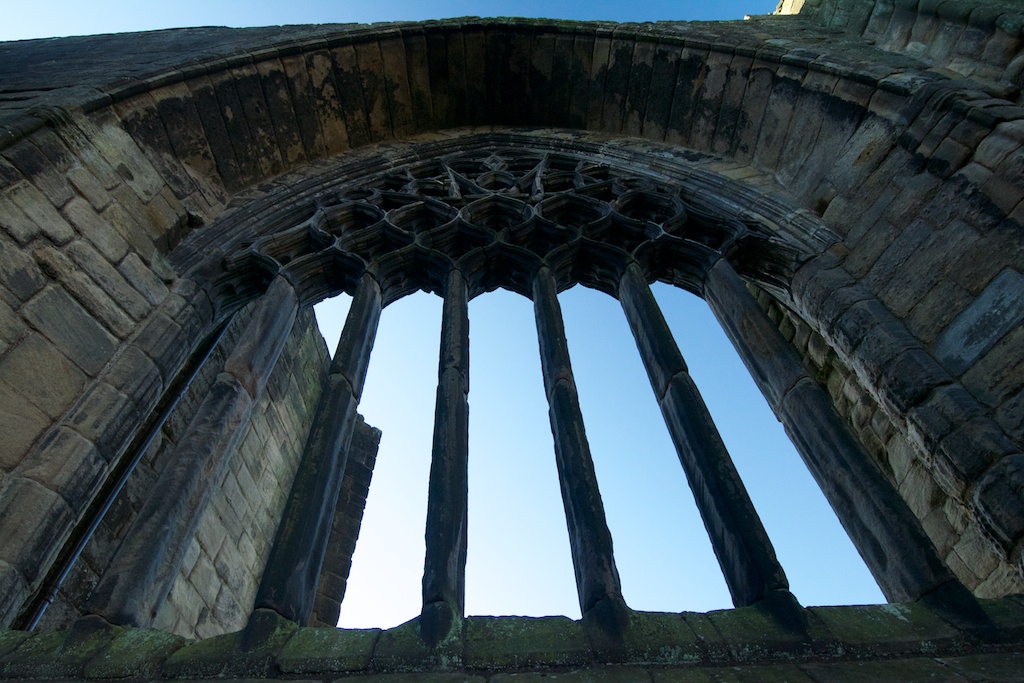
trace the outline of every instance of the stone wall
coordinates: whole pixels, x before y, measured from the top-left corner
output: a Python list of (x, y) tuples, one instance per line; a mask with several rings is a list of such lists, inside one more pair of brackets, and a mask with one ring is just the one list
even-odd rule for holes
[(985, 81), (1006, 82), (1024, 86), (1024, 63), (1019, 56), (1024, 25), (1024, 12), (1019, 3), (1002, 0), (946, 0), (942, 2), (923, 0), (806, 0), (801, 11), (802, 16), (853, 35), (862, 36), (885, 50), (910, 55), (962, 75)]
[(841, 415), (845, 417), (878, 466), (906, 500), (943, 559), (963, 583), (980, 597), (991, 597), (1024, 592), (1024, 580), (1014, 565), (1006, 560), (984, 537), (985, 531), (972, 514), (968, 504), (945, 496), (930, 474), (925, 454), (894, 426), (889, 417), (855, 372), (850, 369), (822, 337), (789, 309), (762, 291), (756, 290), (757, 298), (784, 337), (799, 350), (812, 377), (827, 389)]
[[(188, 637), (206, 637), (241, 628), (251, 608), (252, 602), (315, 408), (327, 362), (326, 350), (310, 310), (301, 315), (269, 382), (267, 391), (254, 409), (250, 425), (190, 545), (187, 558), (155, 623), (159, 628)], [(238, 313), (220, 342), (117, 498), (41, 622), (41, 629), (65, 628), (76, 619), (173, 450), (250, 317), (251, 306)]]
[(326, 347), (309, 309), (301, 317), (272, 374), (266, 392), (254, 407), (250, 424), (202, 520), (167, 599), (154, 621), (154, 627), (191, 638), (204, 638), (242, 628), (252, 609), (253, 601), (302, 452), (319, 396), (328, 361)]

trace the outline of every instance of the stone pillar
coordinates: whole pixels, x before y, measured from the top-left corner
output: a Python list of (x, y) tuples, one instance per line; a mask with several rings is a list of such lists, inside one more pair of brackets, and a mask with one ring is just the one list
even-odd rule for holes
[(685, 472), (734, 602), (736, 606), (747, 606), (765, 598), (772, 590), (788, 590), (788, 581), (739, 475), (692, 378), (667, 324), (638, 266), (632, 263), (626, 270), (619, 282), (619, 298), (636, 341), (681, 463)]
[(835, 409), (830, 397), (806, 372), (799, 355), (760, 308), (730, 264), (723, 259), (709, 270), (705, 284), (705, 298), (739, 353), (888, 600), (897, 602), (915, 600), (956, 579), (939, 557), (916, 517), (859, 443)]
[(134, 626), (149, 626), (165, 598), (215, 488), (220, 482), (250, 419), (252, 406), (260, 396), (290, 333), (298, 311), (296, 292), (284, 277), (278, 275), (260, 301), (248, 326), (170, 457), (123, 541), (115, 553), (87, 605), (86, 612), (100, 615), (110, 623)]
[(427, 644), (436, 645), (450, 631), (453, 621), (464, 617), (465, 571), (467, 552), (468, 482), (469, 346), (468, 291), (466, 282), (460, 270), (451, 270), (446, 283), (440, 345), (439, 381), (437, 390), (426, 524), (426, 550), (422, 589), (423, 604), (420, 625), (421, 633)]
[(549, 405), (549, 415), (554, 441), (556, 462), (567, 523), (581, 611), (585, 617), (597, 607), (600, 616), (610, 612), (614, 620), (607, 625), (621, 627), (625, 613), (619, 578), (614, 560), (611, 534), (608, 528), (584, 425), (571, 365), (555, 281), (550, 269), (542, 267), (533, 281), (532, 290), (545, 390)]
[(254, 609), (267, 608), (302, 625), (307, 624), (311, 612), (353, 434), (357, 423), (357, 409), (381, 312), (382, 300), (380, 288), (372, 276), (364, 275), (357, 288), (321, 395), (305, 447), (254, 603)]

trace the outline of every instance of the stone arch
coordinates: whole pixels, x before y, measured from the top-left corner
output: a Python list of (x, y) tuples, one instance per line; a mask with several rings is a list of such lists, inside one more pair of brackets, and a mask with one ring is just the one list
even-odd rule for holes
[[(169, 294), (145, 271), (163, 273), (165, 255), (181, 271), (191, 245), (222, 226), (244, 222), (259, 193), (287, 181), (281, 174), (381, 141), (351, 164), (352, 174), (392, 163), (400, 140), (418, 135), (450, 140), (447, 129), (473, 125), (503, 136), (504, 126), (572, 128), (635, 164), (657, 168), (668, 143), (716, 171), (698, 179), (718, 196), (741, 197), (780, 231), (820, 246), (786, 281), (766, 281), (766, 304), (794, 334), (823, 379), (840, 378), (839, 393), (861, 393), (844, 411), (898, 480), (930, 491), (917, 510), (939, 546), (962, 562), (959, 533), (991, 544), (973, 567), (955, 567), (963, 580), (997, 594), (1016, 586), (1022, 528), (1013, 489), (1020, 442), (1012, 403), (1020, 387), (969, 375), (983, 360), (1020, 321), (1008, 315), (963, 358), (958, 349), (973, 319), (1019, 277), (1019, 251), (1011, 237), (1018, 202), (1016, 116), (1005, 86), (968, 83), (928, 70), (929, 62), (835, 39), (812, 25), (766, 21), (741, 24), (640, 26), (467, 20), (355, 29), (292, 28), (287, 39), (254, 31), (193, 63), (174, 56), (154, 74), (140, 70), (113, 84), (98, 76), (39, 118), (20, 118), (6, 139), (11, 244), (78, 244), (83, 236), (107, 244), (78, 249), (80, 261), (133, 253), (133, 290), (150, 287), (148, 305), (127, 290), (100, 326), (84, 365), (78, 389), (38, 432), (3, 481), (5, 510), (27, 503), (47, 524), (4, 535), (16, 541), (3, 552), (5, 593), (16, 606), (40, 581), (57, 550), (51, 540), (65, 538), (138, 425), (216, 316), (214, 301), (191, 281), (176, 280)], [(11, 280), (14, 299), (34, 330), (47, 328), (47, 309), (91, 317), (100, 297), (43, 245)], [(948, 238), (985, 262), (984, 273), (963, 272), (938, 247)], [(951, 291), (957, 298), (951, 320), (914, 318), (929, 302)], [(121, 284), (99, 262), (90, 276), (116, 295)], [(943, 274), (923, 287), (906, 284), (936, 262)], [(102, 426), (89, 417), (112, 408), (132, 419)], [(198, 35), (185, 33), (176, 55), (195, 54)], [(792, 199), (785, 211), (770, 202), (777, 191)], [(932, 260), (918, 264), (906, 253), (918, 249)], [(79, 463), (72, 482), (63, 470), (67, 463)], [(561, 133), (543, 132), (543, 139), (559, 141)], [(950, 415), (971, 416), (958, 426)], [(146, 49), (114, 43), (118, 50)]]

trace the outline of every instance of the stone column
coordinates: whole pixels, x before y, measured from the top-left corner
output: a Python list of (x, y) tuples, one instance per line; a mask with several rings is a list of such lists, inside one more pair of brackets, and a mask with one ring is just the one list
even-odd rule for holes
[(421, 634), (428, 644), (435, 645), (447, 635), (453, 623), (464, 616), (465, 568), (467, 555), (469, 374), (469, 329), (467, 284), (461, 272), (452, 269), (446, 281), (440, 346), (439, 381), (437, 390), (426, 524), (426, 549), (422, 591), (423, 604), (420, 624)]
[(739, 475), (692, 378), (667, 324), (638, 266), (633, 264), (626, 269), (619, 283), (619, 298), (636, 341), (681, 463), (685, 472), (734, 602), (736, 606), (747, 606), (765, 598), (772, 590), (788, 590), (788, 581)]
[(799, 354), (785, 339), (756, 302), (729, 263), (722, 259), (709, 271), (705, 284), (705, 298), (780, 421), (888, 600), (893, 601), (912, 601), (956, 579), (939, 557), (916, 517), (871, 459), (835, 409), (830, 397), (806, 372)]
[(533, 281), (532, 290), (539, 341), (545, 390), (549, 404), (549, 415), (554, 441), (556, 462), (567, 523), (581, 611), (585, 617), (597, 607), (600, 614), (612, 613), (613, 621), (607, 625), (621, 627), (625, 612), (621, 594), (620, 582), (614, 560), (611, 534), (608, 528), (584, 425), (571, 365), (555, 281), (550, 269), (542, 267)]
[(250, 322), (172, 454), (97, 586), (85, 611), (102, 616), (110, 623), (134, 626), (149, 626), (164, 600), (215, 488), (220, 482), (250, 419), (252, 406), (261, 395), (292, 328), (298, 311), (296, 292), (284, 277), (278, 275), (258, 304)]
[(381, 312), (382, 300), (380, 288), (372, 276), (364, 275), (357, 288), (325, 382), (305, 447), (256, 596), (254, 609), (268, 608), (289, 619), (303, 625), (307, 624), (311, 612), (353, 434), (357, 423), (357, 409)]

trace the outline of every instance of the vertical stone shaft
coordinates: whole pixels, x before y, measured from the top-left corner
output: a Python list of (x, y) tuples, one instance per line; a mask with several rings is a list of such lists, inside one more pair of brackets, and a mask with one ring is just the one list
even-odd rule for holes
[(439, 377), (437, 390), (425, 536), (426, 549), (422, 591), (424, 629), (435, 619), (440, 623), (450, 623), (450, 617), (462, 617), (464, 612), (465, 570), (467, 551), (468, 478), (469, 346), (468, 289), (461, 271), (451, 270), (446, 283), (440, 345)]
[(608, 596), (621, 602), (620, 582), (614, 560), (611, 535), (607, 524), (575, 386), (555, 281), (549, 269), (545, 267), (539, 271), (533, 282), (533, 300), (538, 333), (545, 389), (549, 404), (549, 415), (554, 441), (556, 460), (567, 523), (581, 610), (585, 614)]
[(311, 612), (353, 434), (357, 421), (357, 408), (381, 312), (382, 300), (379, 285), (367, 274), (359, 283), (322, 391), (305, 447), (256, 597), (254, 607), (272, 609), (285, 617), (303, 625), (307, 623)]
[(741, 479), (707, 409), (652, 293), (638, 266), (634, 264), (626, 269), (619, 283), (619, 298), (636, 341), (681, 463), (685, 472), (736, 607), (749, 605), (765, 597), (768, 590), (788, 590), (787, 579)]
[(149, 626), (175, 578), (189, 543), (249, 421), (253, 404), (262, 394), (268, 379), (290, 333), (298, 311), (297, 295), (286, 279), (278, 276), (258, 304), (251, 320), (183, 436), (174, 449), (147, 499), (99, 582), (86, 609), (115, 624)]
[(782, 424), (888, 600), (893, 601), (913, 600), (956, 579), (940, 559), (917, 518), (874, 463), (836, 411), (827, 393), (806, 373), (801, 358), (757, 304), (731, 266), (723, 258), (710, 270), (705, 282), (705, 298)]

